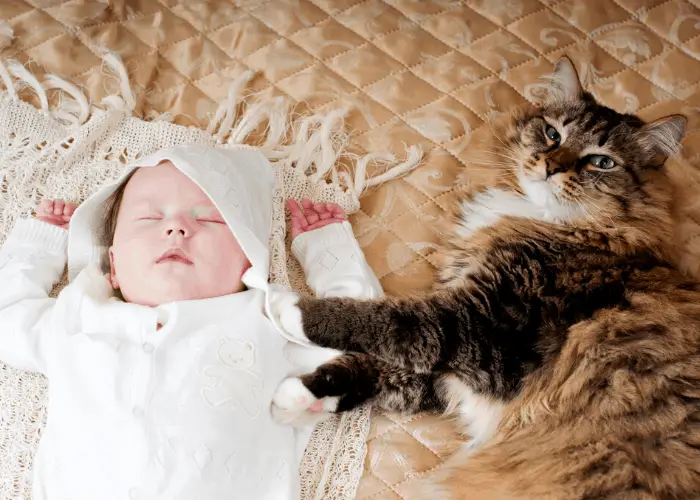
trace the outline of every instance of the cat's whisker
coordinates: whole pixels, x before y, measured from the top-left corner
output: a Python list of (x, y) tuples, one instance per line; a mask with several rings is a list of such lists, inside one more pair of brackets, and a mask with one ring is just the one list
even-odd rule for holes
[(497, 144), (489, 143), (491, 144), (484, 144), (484, 147), (477, 148), (477, 149), (485, 151), (501, 150), (504, 151), (512, 151), (514, 150), (511, 144), (507, 144), (507, 143), (501, 141), (501, 145)]
[[(603, 209), (588, 195), (584, 193), (581, 193), (585, 201), (588, 205), (592, 205), (597, 211), (597, 215), (598, 214), (609, 218), (613, 224), (614, 226), (614, 222), (608, 213)], [(592, 214), (588, 214), (592, 217), (594, 215)]]
[(512, 171), (516, 169), (517, 165), (511, 161), (494, 159), (496, 160), (486, 159), (474, 159), (464, 163), (471, 164), (489, 166), (505, 170)]
[(519, 163), (520, 159), (514, 156), (507, 154), (494, 151), (492, 151), (487, 154), (508, 159), (516, 163)]
[(499, 169), (511, 171), (513, 170), (513, 166), (507, 164), (503, 162), (495, 161), (470, 161), (465, 163), (469, 165), (481, 165)]
[(501, 159), (502, 156), (474, 156), (467, 160), (467, 163), (473, 162), (476, 163), (489, 163), (505, 165), (510, 165), (514, 160), (507, 158), (508, 160), (512, 160), (507, 162)]
[(470, 171), (474, 173), (484, 174), (488, 174), (489, 177), (498, 180), (502, 180), (512, 178), (512, 174), (505, 172), (499, 172), (489, 168), (472, 168)]
[[(583, 215), (586, 221), (592, 225), (601, 227), (599, 221), (595, 219), (594, 215), (590, 211), (585, 203), (579, 199), (572, 200), (572, 202), (579, 210)], [(600, 207), (591, 199), (587, 199), (587, 196), (585, 192), (579, 192), (580, 196), (585, 199), (583, 200), (593, 206), (600, 211)]]
[(604, 173), (600, 172), (602, 173), (599, 173), (595, 181), (594, 182), (593, 187), (596, 188), (597, 188), (598, 184), (603, 177), (604, 175)]
[(598, 184), (604, 176), (604, 172), (599, 172), (598, 174), (597, 172), (595, 179), (582, 183), (582, 185), (592, 188), (597, 188)]
[(599, 231), (605, 229), (605, 227), (602, 223), (602, 222), (586, 211), (584, 216), (587, 222), (595, 229)]
[(517, 155), (518, 151), (510, 145), (506, 145), (505, 142), (503, 146), (496, 145), (492, 145), (482, 151), (487, 151), (491, 152), (496, 151), (507, 152), (512, 153)]
[(597, 204), (591, 196), (584, 192), (581, 192), (582, 196), (586, 199), (587, 202), (595, 207), (600, 215), (607, 218), (610, 222), (610, 226), (617, 231), (619, 231), (622, 229), (628, 230), (633, 228), (630, 226), (621, 226), (617, 220), (615, 220), (608, 210), (604, 209)]
[(502, 144), (507, 147), (506, 143), (501, 139), (500, 134), (495, 131), (493, 127), (493, 123), (491, 120), (487, 120), (487, 124), (489, 128), (489, 129), (492, 133), (492, 137), (494, 138)]
[(509, 146), (504, 146), (492, 145), (487, 151), (492, 152), (490, 153), (495, 153), (499, 152), (500, 153), (518, 156), (518, 151), (513, 148)]
[(518, 153), (511, 148), (494, 146), (488, 148), (482, 149), (478, 149), (474, 150), (474, 153), (495, 154), (505, 154), (509, 153), (515, 155)]

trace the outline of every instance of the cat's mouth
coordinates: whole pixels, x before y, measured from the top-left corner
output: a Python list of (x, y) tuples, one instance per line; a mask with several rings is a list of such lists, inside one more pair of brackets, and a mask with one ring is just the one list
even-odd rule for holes
[(518, 176), (520, 186), (524, 194), (529, 201), (541, 209), (549, 213), (558, 214), (557, 219), (566, 213), (568, 217), (570, 211), (568, 207), (569, 204), (562, 200), (558, 195), (558, 186), (545, 176), (536, 176), (521, 170), (520, 175)]
[(535, 204), (542, 207), (546, 207), (557, 201), (552, 189), (548, 182), (545, 180), (531, 179), (525, 179), (521, 182), (521, 186), (528, 199)]
[(552, 185), (548, 181), (546, 176), (542, 176), (534, 175), (533, 172), (527, 172), (521, 164), (518, 173), (518, 181), (522, 190), (524, 195), (534, 204), (543, 208), (550, 206), (554, 203), (559, 204)]
[(521, 190), (526, 198), (542, 212), (543, 219), (551, 222), (570, 223), (586, 219), (587, 207), (583, 204), (561, 198), (558, 192), (560, 187), (551, 181), (552, 178), (545, 178), (529, 175), (522, 171), (518, 177)]

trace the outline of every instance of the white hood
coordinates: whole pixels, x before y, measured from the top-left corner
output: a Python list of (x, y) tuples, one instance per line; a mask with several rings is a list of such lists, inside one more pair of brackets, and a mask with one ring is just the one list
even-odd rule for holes
[(243, 276), (243, 282), (250, 288), (267, 289), (269, 266), (269, 241), (272, 217), (272, 196), (275, 180), (274, 166), (255, 148), (244, 146), (222, 149), (191, 145), (176, 147), (158, 152), (127, 166), (122, 177), (115, 182), (104, 187), (82, 203), (75, 212), (70, 222), (68, 249), (68, 262), (69, 280), (73, 280), (82, 269), (91, 264), (98, 264), (104, 273), (108, 272), (107, 248), (101, 245), (100, 237), (105, 222), (105, 202), (118, 188), (129, 173), (137, 167), (144, 168), (155, 166), (167, 159), (193, 181), (206, 193), (218, 209), (253, 266)]

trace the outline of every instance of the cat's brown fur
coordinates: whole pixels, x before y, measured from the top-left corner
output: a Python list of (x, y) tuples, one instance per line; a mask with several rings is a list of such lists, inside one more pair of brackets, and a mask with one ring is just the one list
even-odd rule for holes
[(519, 396), (508, 405), (500, 428), (493, 440), (473, 455), (470, 451), (459, 453), (447, 463), (441, 474), (440, 488), (449, 485), (447, 498), (468, 499), (504, 498), (603, 499), (688, 499), (700, 497), (700, 293), (672, 271), (659, 271), (646, 276), (646, 291), (637, 291), (628, 310), (604, 310), (593, 319), (570, 328), (568, 340), (552, 367), (529, 374)]
[[(317, 397), (340, 396), (339, 411), (369, 399), (389, 409), (454, 411), (479, 439), (456, 454), (443, 469), (441, 478), (422, 498), (491, 499), (700, 499), (700, 286), (671, 265), (671, 188), (663, 163), (675, 151), (683, 134), (683, 118), (671, 117), (648, 124), (599, 105), (582, 90), (570, 61), (559, 62), (549, 101), (520, 115), (500, 137), (503, 147), (496, 153), (506, 157), (493, 189), (477, 193), (464, 201), (456, 217), (454, 231), (443, 246), (443, 265), (435, 292), (427, 296), (367, 301), (301, 298), (295, 306), (302, 318), (299, 326), (281, 314), (282, 325), (322, 346), (353, 352), (301, 378)], [(600, 167), (602, 154), (616, 161), (609, 169)]]

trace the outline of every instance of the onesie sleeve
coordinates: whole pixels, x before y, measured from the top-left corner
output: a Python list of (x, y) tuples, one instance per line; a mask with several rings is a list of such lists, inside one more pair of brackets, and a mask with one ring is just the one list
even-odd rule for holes
[(306, 274), (307, 283), (318, 297), (347, 297), (371, 299), (383, 296), (383, 292), (379, 281), (366, 261), (365, 257), (353, 233), (351, 224), (347, 221), (340, 223), (333, 223), (319, 229), (303, 233), (296, 237), (292, 244), (292, 253), (301, 264)]
[(46, 360), (52, 338), (50, 334), (51, 313), (56, 300), (49, 297), (52, 287), (60, 278), (66, 264), (67, 230), (33, 219), (22, 219), (17, 222), (0, 251), (0, 360), (9, 365), (19, 369), (46, 373)]

